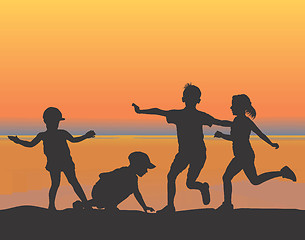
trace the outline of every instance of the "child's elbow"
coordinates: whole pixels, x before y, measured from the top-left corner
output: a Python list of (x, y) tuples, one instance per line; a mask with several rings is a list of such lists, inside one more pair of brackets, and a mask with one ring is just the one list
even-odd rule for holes
[(36, 145), (29, 143), (31, 144), (21, 144), (22, 146), (30, 148), (34, 147)]
[(33, 147), (37, 145), (39, 143), (37, 142), (31, 142), (27, 145), (32, 148)]
[(73, 137), (74, 138), (67, 139), (72, 143), (76, 143), (77, 141), (77, 139)]

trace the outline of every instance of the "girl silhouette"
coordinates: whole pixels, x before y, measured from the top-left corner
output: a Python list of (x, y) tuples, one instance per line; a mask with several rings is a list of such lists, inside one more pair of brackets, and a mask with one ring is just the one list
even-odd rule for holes
[(231, 109), (233, 114), (236, 116), (232, 123), (230, 135), (224, 134), (218, 131), (215, 133), (214, 137), (226, 139), (233, 142), (233, 149), (234, 157), (228, 166), (223, 176), (224, 192), (224, 203), (217, 209), (222, 210), (232, 210), (233, 206), (231, 201), (232, 191), (232, 185), (231, 181), (242, 169), (249, 180), (253, 185), (257, 185), (274, 178), (281, 176), (296, 182), (296, 177), (293, 171), (287, 166), (283, 167), (280, 171), (268, 172), (258, 175), (254, 163), (255, 155), (249, 140), (251, 131), (255, 133), (263, 140), (271, 146), (278, 150), (279, 145), (270, 141), (270, 140), (255, 124), (247, 115), (254, 119), (256, 115), (256, 112), (252, 105), (248, 96), (244, 94), (233, 96)]

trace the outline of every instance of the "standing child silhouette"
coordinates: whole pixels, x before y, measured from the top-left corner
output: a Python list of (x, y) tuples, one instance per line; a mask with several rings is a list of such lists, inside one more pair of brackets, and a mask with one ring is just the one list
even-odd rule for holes
[(37, 145), (40, 141), (43, 141), (44, 151), (47, 158), (47, 162), (46, 169), (50, 172), (51, 182), (51, 187), (49, 193), (49, 210), (56, 210), (55, 205), (55, 199), (57, 191), (59, 187), (60, 183), (61, 172), (65, 172), (64, 173), (68, 181), (72, 186), (75, 192), (83, 203), (87, 203), (87, 199), (83, 190), (76, 177), (75, 170), (75, 166), (72, 160), (67, 142), (67, 140), (74, 143), (83, 141), (88, 138), (91, 138), (95, 136), (95, 131), (88, 131), (85, 135), (78, 137), (74, 137), (68, 132), (64, 130), (58, 129), (59, 123), (60, 121), (65, 120), (62, 116), (62, 113), (58, 109), (53, 107), (49, 107), (44, 111), (43, 116), (44, 121), (46, 125), (47, 131), (38, 133), (36, 137), (31, 141), (27, 141), (21, 140), (16, 136), (8, 136), (8, 138), (17, 144), (27, 147), (33, 147)]
[(257, 185), (274, 178), (282, 176), (284, 178), (296, 181), (296, 177), (292, 170), (288, 166), (283, 167), (280, 171), (268, 172), (258, 175), (254, 163), (255, 155), (249, 140), (251, 131), (257, 134), (264, 141), (276, 149), (278, 149), (279, 145), (270, 141), (270, 140), (255, 124), (251, 119), (246, 116), (247, 114), (254, 119), (256, 115), (256, 112), (252, 105), (248, 96), (244, 94), (233, 96), (231, 109), (234, 116), (236, 115), (231, 127), (231, 131), (230, 135), (224, 134), (218, 131), (213, 135), (218, 138), (222, 138), (233, 142), (233, 149), (234, 157), (228, 166), (223, 176), (224, 192), (224, 203), (217, 209), (222, 210), (232, 210), (233, 206), (231, 201), (232, 191), (232, 185), (231, 181), (242, 169), (250, 181), (253, 185)]
[(182, 100), (185, 104), (185, 108), (180, 110), (173, 110), (167, 111), (156, 108), (141, 110), (137, 105), (133, 104), (136, 113), (143, 114), (152, 114), (164, 116), (166, 117), (168, 123), (172, 123), (176, 125), (179, 148), (179, 151), (175, 157), (174, 161), (167, 176), (168, 182), (167, 186), (168, 196), (167, 200), (168, 200), (167, 206), (157, 212), (160, 213), (171, 213), (175, 212), (174, 199), (176, 191), (176, 186), (175, 184), (177, 176), (185, 169), (189, 166), (186, 184), (189, 189), (198, 189), (201, 193), (203, 202), (206, 206), (210, 201), (209, 184), (196, 181), (203, 167), (206, 160), (206, 147), (203, 138), (204, 138), (202, 126), (206, 125), (211, 127), (213, 124), (223, 126), (228, 126), (232, 122), (218, 120), (207, 114), (196, 109), (197, 104), (201, 102), (201, 90), (196, 86), (191, 84), (187, 84), (184, 90)]

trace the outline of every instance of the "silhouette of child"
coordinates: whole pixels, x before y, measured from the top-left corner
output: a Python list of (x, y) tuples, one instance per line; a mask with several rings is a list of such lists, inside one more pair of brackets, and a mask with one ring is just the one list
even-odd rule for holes
[(185, 108), (180, 110), (173, 110), (167, 111), (156, 108), (142, 110), (135, 104), (133, 104), (136, 113), (141, 114), (151, 114), (165, 116), (168, 123), (172, 123), (176, 125), (179, 148), (179, 152), (175, 157), (174, 161), (167, 176), (168, 182), (167, 187), (168, 197), (167, 195), (168, 204), (162, 209), (157, 212), (160, 213), (171, 213), (175, 212), (174, 199), (176, 191), (176, 186), (175, 184), (177, 176), (185, 169), (189, 166), (186, 184), (189, 189), (196, 189), (200, 191), (202, 196), (202, 200), (205, 205), (209, 204), (210, 200), (209, 186), (207, 182), (203, 183), (196, 181), (203, 167), (206, 160), (206, 147), (203, 138), (204, 138), (202, 126), (207, 124), (210, 128), (213, 124), (223, 126), (229, 126), (230, 122), (228, 121), (222, 121), (214, 118), (206, 113), (197, 110), (196, 106), (201, 100), (201, 90), (196, 86), (191, 84), (187, 84), (183, 92), (182, 100), (185, 104)]
[(59, 123), (60, 121), (65, 120), (62, 116), (62, 113), (58, 109), (53, 107), (49, 107), (44, 111), (43, 116), (44, 121), (46, 125), (47, 131), (38, 133), (36, 137), (31, 141), (25, 141), (20, 139), (16, 136), (8, 136), (8, 138), (17, 144), (27, 147), (33, 147), (37, 145), (40, 141), (43, 141), (44, 153), (47, 158), (47, 162), (46, 169), (50, 172), (51, 182), (51, 187), (49, 193), (49, 210), (56, 210), (55, 205), (55, 199), (57, 191), (59, 187), (60, 183), (61, 172), (65, 172), (64, 173), (68, 181), (72, 186), (75, 192), (82, 201), (82, 202), (86, 203), (87, 199), (83, 190), (76, 177), (75, 170), (75, 166), (72, 160), (67, 142), (67, 140), (74, 143), (83, 141), (88, 138), (91, 138), (95, 136), (95, 131), (88, 131), (85, 135), (78, 137), (74, 137), (68, 132), (64, 130), (58, 129)]
[[(147, 169), (152, 169), (156, 167), (150, 161), (148, 155), (142, 152), (134, 152), (129, 155), (130, 166), (126, 167), (123, 167), (110, 172), (102, 173), (99, 175), (100, 179), (94, 186), (92, 190), (92, 198), (94, 198), (87, 203), (94, 207), (103, 208), (108, 211), (113, 212), (118, 211), (117, 205), (133, 194), (145, 212), (150, 211), (154, 211), (154, 209), (150, 207), (146, 206), (138, 187), (138, 176), (141, 177), (147, 173)], [(82, 209), (83, 205), (78, 201), (73, 204), (74, 208)]]
[(255, 124), (246, 114), (254, 119), (256, 115), (256, 112), (252, 105), (248, 96), (244, 94), (233, 96), (231, 109), (234, 116), (236, 115), (231, 127), (231, 132), (229, 136), (218, 131), (215, 133), (214, 137), (218, 138), (222, 138), (233, 142), (233, 149), (234, 157), (228, 166), (223, 176), (224, 192), (224, 203), (217, 209), (222, 210), (232, 210), (233, 206), (231, 201), (232, 189), (232, 185), (231, 181), (242, 169), (250, 181), (253, 185), (257, 185), (274, 178), (281, 176), (296, 182), (296, 177), (292, 170), (288, 166), (283, 167), (280, 171), (268, 172), (258, 175), (254, 163), (255, 155), (249, 140), (251, 131), (255, 133), (263, 140), (271, 146), (278, 150), (279, 145), (270, 141), (270, 140)]

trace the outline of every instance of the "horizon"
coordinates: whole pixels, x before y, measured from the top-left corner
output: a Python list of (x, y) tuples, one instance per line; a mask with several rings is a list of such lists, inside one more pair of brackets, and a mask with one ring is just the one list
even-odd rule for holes
[[(144, 126), (139, 127), (129, 126), (125, 126), (124, 128), (106, 127), (108, 126), (100, 127), (84, 127), (86, 126), (80, 127), (71, 126), (59, 127), (59, 129), (63, 129), (69, 132), (74, 135), (81, 135), (85, 134), (89, 130), (94, 130), (96, 133), (96, 135), (158, 135), (162, 136), (170, 135), (174, 136), (177, 134), (174, 126), (165, 124), (162, 126), (150, 126), (146, 127)], [(287, 136), (291, 135), (300, 136), (305, 135), (305, 128), (302, 128), (302, 126), (294, 126), (286, 129), (284, 128), (271, 128), (268, 126), (258, 125), (262, 132), (269, 136), (274, 135), (278, 136), (283, 135)], [(0, 129), (0, 135), (36, 135), (37, 133), (46, 131), (46, 128), (41, 125), (33, 129), (33, 126), (21, 127), (13, 126), (15, 127), (8, 127), (4, 129)], [(212, 126), (211, 128), (207, 127), (204, 127), (203, 132), (205, 136), (212, 136), (216, 131), (220, 130), (228, 133), (230, 132), (230, 128), (221, 127), (217, 126)], [(252, 131), (251, 135), (256, 135)]]
[[(149, 136), (156, 137), (173, 137), (177, 138), (177, 135), (175, 134), (96, 134), (95, 137), (114, 136), (118, 137), (122, 136), (122, 137), (126, 136), (130, 136), (139, 137), (137, 136), (144, 137), (151, 137)], [(267, 136), (271, 138), (274, 137), (281, 138), (281, 137), (285, 138), (292, 137), (302, 138), (305, 137), (305, 134), (273, 134)], [(37, 135), (35, 134), (20, 134), (16, 136), (32, 137)], [(204, 137), (213, 138), (214, 140), (214, 135), (205, 134)], [(251, 134), (250, 137), (253, 138), (258, 138), (260, 137), (255, 134)], [(5, 134), (0, 134), (0, 138), (5, 137), (9, 136)], [(80, 134), (73, 134), (77, 136), (82, 135)]]

